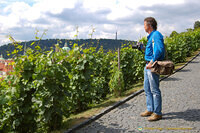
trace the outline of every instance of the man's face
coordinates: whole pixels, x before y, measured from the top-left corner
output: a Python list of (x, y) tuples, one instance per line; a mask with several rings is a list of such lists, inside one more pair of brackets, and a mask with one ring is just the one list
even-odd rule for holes
[(145, 20), (144, 23), (144, 28), (147, 33), (149, 30), (149, 26)]

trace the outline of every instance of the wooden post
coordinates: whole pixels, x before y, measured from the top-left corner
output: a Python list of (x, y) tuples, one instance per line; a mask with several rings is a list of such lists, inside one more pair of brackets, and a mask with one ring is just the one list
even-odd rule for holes
[[(120, 48), (118, 48), (118, 69), (120, 72)], [(119, 76), (118, 82), (118, 86), (121, 87), (121, 83), (120, 82), (120, 78)], [(118, 93), (120, 94), (118, 94), (120, 97), (121, 93), (121, 88), (120, 89)]]
[(120, 48), (118, 48), (118, 68), (120, 71)]
[(59, 52), (59, 50), (57, 46), (56, 45), (55, 52)]

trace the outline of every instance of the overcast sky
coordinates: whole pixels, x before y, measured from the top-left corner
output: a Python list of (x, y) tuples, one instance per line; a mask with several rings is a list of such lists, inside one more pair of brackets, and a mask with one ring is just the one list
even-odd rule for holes
[(155, 17), (158, 23), (158, 29), (164, 36), (168, 36), (173, 31), (182, 32), (189, 28), (193, 28), (194, 22), (200, 19), (200, 0), (0, 0), (0, 45), (10, 43), (6, 35), (12, 35), (17, 41), (27, 41), (35, 39), (35, 34), (36, 29), (40, 31), (40, 35), (44, 30), (48, 30), (43, 39), (51, 38), (66, 39), (74, 39), (76, 34), (76, 28), (78, 25), (78, 39), (87, 39), (92, 31), (92, 27), (96, 29), (93, 34), (93, 38), (105, 38), (114, 39), (116, 31), (118, 32), (118, 39), (137, 40), (142, 36), (148, 36), (144, 31), (143, 22), (144, 18), (150, 16)]

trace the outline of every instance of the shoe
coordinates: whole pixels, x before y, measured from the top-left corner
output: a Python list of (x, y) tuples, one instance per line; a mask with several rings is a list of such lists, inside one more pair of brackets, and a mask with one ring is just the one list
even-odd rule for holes
[(145, 117), (150, 116), (154, 113), (152, 112), (150, 112), (146, 110), (146, 111), (141, 113), (140, 116)]
[(148, 121), (156, 121), (162, 119), (162, 115), (158, 115), (154, 113), (148, 118)]

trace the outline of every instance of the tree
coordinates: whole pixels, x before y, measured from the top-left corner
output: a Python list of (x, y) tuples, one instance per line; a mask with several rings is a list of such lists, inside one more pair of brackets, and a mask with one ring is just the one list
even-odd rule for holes
[(172, 31), (171, 35), (170, 33), (170, 37), (172, 37), (176, 35), (177, 35), (179, 34), (175, 31)]
[(200, 27), (200, 21), (195, 21), (194, 25), (194, 29), (196, 29)]
[(186, 28), (187, 32), (193, 31), (193, 29), (192, 28), (188, 28), (187, 30)]

